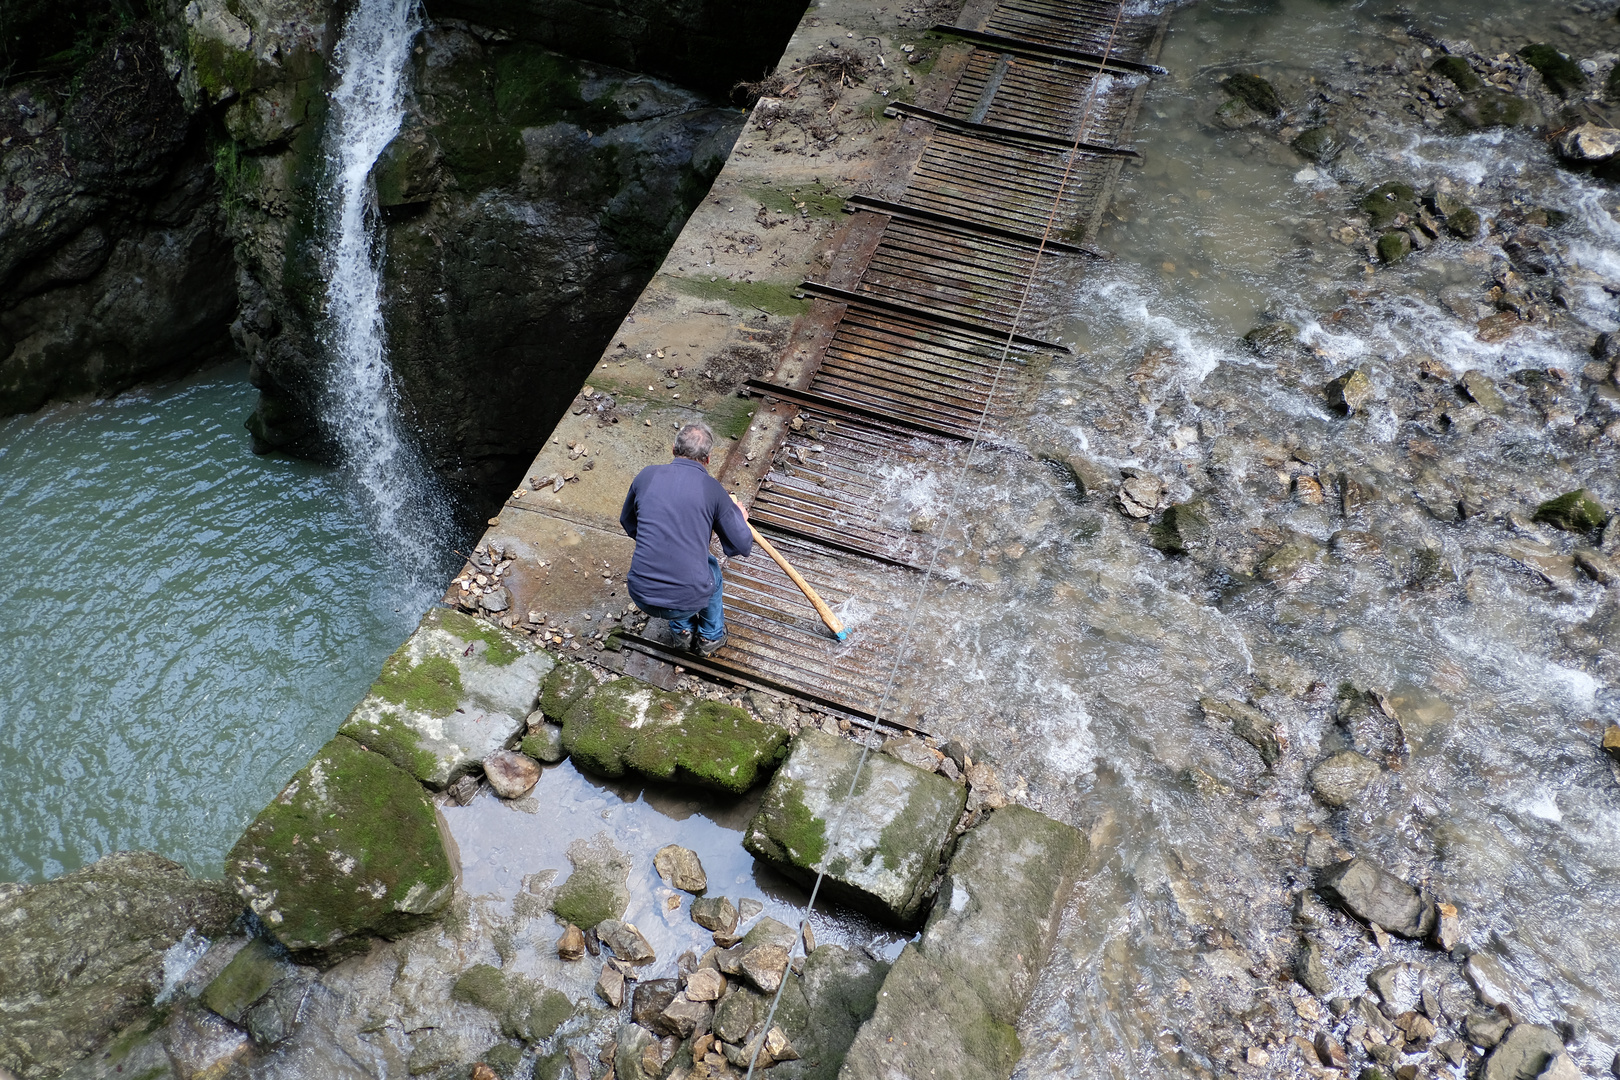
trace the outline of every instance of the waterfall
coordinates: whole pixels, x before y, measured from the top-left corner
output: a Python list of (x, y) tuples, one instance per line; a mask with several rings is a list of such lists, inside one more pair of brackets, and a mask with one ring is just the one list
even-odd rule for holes
[(379, 156), (401, 128), (405, 69), (420, 22), (416, 0), (358, 0), (346, 21), (332, 59), (340, 80), (332, 95), (327, 141), (328, 191), (323, 263), (328, 278), (324, 338), (329, 354), (324, 422), (339, 446), (359, 500), (376, 537), (416, 592), (437, 592), (450, 543), (448, 501), (399, 418), (397, 386), (388, 362), (382, 312), (382, 242), (370, 173)]

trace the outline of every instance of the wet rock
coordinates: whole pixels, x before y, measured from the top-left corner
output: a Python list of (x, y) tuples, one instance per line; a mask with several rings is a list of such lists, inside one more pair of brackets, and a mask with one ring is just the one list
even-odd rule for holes
[(1568, 56), (1547, 43), (1537, 43), (1522, 47), (1517, 54), (1541, 75), (1544, 83), (1551, 92), (1563, 96), (1585, 88), (1586, 78), (1579, 66)]
[(523, 727), (523, 720), (533, 708), (542, 681), (556, 663), (530, 641), (459, 612), (437, 607), (425, 616), (415, 633), (385, 662), (381, 676), (339, 731), (434, 788), (445, 787), (505, 746)]
[(713, 932), (731, 932), (736, 929), (739, 919), (739, 914), (736, 908), (727, 897), (699, 897), (692, 902), (690, 914), (694, 922)]
[(747, 922), (763, 911), (764, 907), (763, 903), (754, 897), (744, 897), (738, 903), (739, 917), (742, 922)]
[(1329, 806), (1342, 807), (1354, 802), (1378, 776), (1381, 770), (1377, 764), (1363, 755), (1351, 750), (1345, 750), (1331, 756), (1315, 767), (1309, 775), (1313, 790), (1320, 800)]
[(928, 747), (922, 740), (915, 738), (893, 738), (885, 741), (882, 747), (883, 752), (914, 767), (931, 772), (936, 771), (942, 756), (939, 752)]
[(1603, 751), (1611, 760), (1620, 766), (1620, 725), (1610, 724), (1605, 728), (1602, 738), (1601, 747)]
[(1353, 747), (1359, 752), (1392, 769), (1399, 769), (1409, 759), (1410, 750), (1400, 718), (1387, 696), (1377, 691), (1358, 691), (1348, 684), (1343, 684), (1337, 696), (1336, 719), (1349, 735)]
[(519, 748), (522, 753), (545, 764), (557, 764), (567, 756), (562, 744), (562, 730), (560, 725), (544, 721), (537, 712), (529, 717), (527, 733), (521, 741)]
[(564, 995), (523, 975), (505, 972), (488, 964), (478, 964), (467, 970), (454, 983), (451, 993), (453, 999), (489, 1011), (498, 1018), (502, 1034), (532, 1044), (550, 1038), (572, 1013), (572, 1005)]
[(1298, 349), (1300, 342), (1298, 329), (1287, 322), (1275, 321), (1265, 323), (1252, 329), (1244, 335), (1244, 340), (1254, 351), (1263, 356), (1275, 357)]
[(1507, 414), (1507, 403), (1492, 380), (1482, 372), (1477, 370), (1471, 370), (1464, 373), (1458, 387), (1459, 392), (1468, 400), (1475, 402), (1488, 413), (1499, 416)]
[(524, 754), (500, 749), (485, 756), (482, 762), (486, 778), (498, 796), (504, 799), (517, 799), (527, 795), (534, 787), (541, 775), (541, 769), (538, 762)]
[(974, 762), (967, 767), (966, 776), (969, 791), (966, 807), (969, 812), (985, 809), (993, 810), (1006, 806), (1008, 801), (1004, 790), (993, 768), (985, 762)]
[(619, 1080), (655, 1080), (660, 1073), (657, 1069), (649, 1073), (645, 1066), (646, 1051), (657, 1047), (658, 1039), (652, 1032), (637, 1024), (620, 1025), (615, 1038), (612, 1073)]
[(254, 938), (236, 954), (226, 966), (206, 987), (200, 997), (202, 1004), (231, 1023), (239, 1023), (248, 1010), (264, 996), (276, 983), (290, 972), (290, 967), (278, 954), (276, 949), (263, 938)]
[(760, 722), (740, 708), (678, 692), (660, 691), (636, 679), (622, 678), (603, 684), (574, 703), (564, 718), (563, 745), (578, 766), (611, 779), (633, 774), (656, 781), (692, 784), (739, 795), (770, 774), (784, 755), (789, 737), (784, 728)]
[(828, 874), (823, 886), (831, 896), (901, 924), (914, 923), (921, 915), (927, 892), (947, 841), (965, 806), (967, 791), (943, 777), (909, 766), (886, 755), (869, 755), (839, 836), (828, 836), (829, 823), (838, 819), (860, 751), (854, 744), (809, 727), (797, 735), (788, 758), (771, 781), (760, 808), (744, 835), (745, 848), (800, 881), (812, 881), (818, 866), (825, 866)]
[(354, 939), (372, 934), (393, 936), (424, 924), (448, 902), (454, 889), (454, 873), (439, 827), (437, 812), (418, 782), (383, 756), (364, 749), (341, 734), (329, 741), (250, 824), (226, 858), (226, 877), (280, 942), (295, 951), (339, 952), (364, 946)]
[(1609, 516), (1603, 507), (1589, 496), (1585, 489), (1577, 489), (1541, 503), (1536, 510), (1533, 520), (1551, 525), (1565, 531), (1586, 534), (1596, 534), (1604, 525)]
[(748, 988), (736, 988), (719, 1003), (714, 1014), (713, 1029), (716, 1036), (728, 1043), (741, 1044), (747, 1040), (763, 1017), (769, 1000)]
[(693, 1001), (702, 1002), (713, 1002), (719, 999), (727, 987), (727, 982), (724, 976), (717, 970), (709, 968), (702, 968), (689, 975), (685, 989), (686, 996)]
[(1384, 233), (1375, 244), (1380, 261), (1386, 265), (1397, 263), (1410, 254), (1414, 246), (1412, 237), (1408, 232), (1396, 230)]
[(1334, 1039), (1330, 1033), (1324, 1030), (1317, 1033), (1314, 1045), (1319, 1060), (1324, 1067), (1343, 1070), (1349, 1068), (1349, 1058), (1343, 1047)]
[(464, 1064), (475, 1050), (464, 1034), (430, 1028), (415, 1035), (411, 1051), (406, 1061), (407, 1072), (413, 1076), (436, 1072)]
[(657, 1019), (674, 999), (679, 991), (676, 979), (656, 979), (638, 983), (632, 995), (632, 1018), (637, 1024), (650, 1029), (657, 1023)]
[(1456, 949), (1461, 942), (1461, 926), (1457, 906), (1447, 903), (1437, 903), (1436, 907), (1437, 919), (1433, 939), (1434, 944), (1448, 953)]
[(738, 962), (738, 972), (765, 993), (774, 993), (780, 984), (789, 960), (790, 953), (788, 948), (779, 944), (761, 944), (745, 949)]
[(1344, 144), (1336, 128), (1329, 125), (1320, 125), (1304, 130), (1292, 140), (1290, 145), (1304, 157), (1318, 164), (1328, 164), (1343, 150)]
[(1231, 97), (1240, 101), (1255, 112), (1266, 117), (1275, 117), (1281, 114), (1283, 108), (1281, 100), (1269, 82), (1261, 77), (1245, 73), (1236, 73), (1222, 80), (1219, 86)]
[(709, 1002), (692, 1000), (686, 992), (678, 992), (659, 1015), (659, 1022), (655, 1030), (684, 1039), (689, 1037), (695, 1032), (707, 1031), (711, 1024), (714, 1008)]
[(1432, 903), (1403, 881), (1362, 857), (1356, 857), (1323, 870), (1317, 877), (1317, 890), (1325, 900), (1334, 903), (1359, 920), (1376, 924), (1391, 932), (1407, 938), (1422, 939), (1433, 928), (1435, 917)]
[(1061, 464), (1066, 468), (1076, 485), (1078, 494), (1082, 499), (1111, 492), (1120, 479), (1119, 473), (1114, 469), (1083, 455), (1071, 455), (1061, 459)]
[(1480, 1075), (1482, 1080), (1537, 1080), (1552, 1060), (1564, 1051), (1564, 1047), (1556, 1033), (1548, 1028), (1531, 1024), (1517, 1024), (1510, 1029), (1486, 1060)]
[(1431, 67), (1431, 71), (1448, 79), (1460, 90), (1466, 94), (1482, 89), (1484, 83), (1472, 69), (1466, 60), (1459, 56), (1450, 55), (1439, 58)]
[(1364, 411), (1367, 404), (1373, 400), (1375, 391), (1366, 373), (1358, 369), (1354, 369), (1329, 382), (1325, 388), (1328, 404), (1342, 414), (1351, 415)]
[(83, 868), (39, 884), (0, 886), (0, 1014), (5, 1017), (0, 1044), (0, 1070), (12, 1070), (22, 1076), (54, 1075), (139, 1018), (163, 983), (165, 953), (190, 931), (211, 939), (224, 933), (242, 911), (242, 901), (223, 883), (193, 880), (182, 866), (149, 852), (125, 852), (106, 856)]
[(1469, 1041), (1474, 1045), (1482, 1049), (1489, 1049), (1499, 1044), (1512, 1024), (1511, 1019), (1503, 1013), (1474, 1011), (1469, 1013), (1464, 1022), (1464, 1029)]
[(1600, 584), (1611, 585), (1620, 579), (1620, 567), (1616, 561), (1590, 549), (1580, 548), (1575, 551), (1573, 557), (1576, 565), (1589, 577)]
[(1567, 1052), (1560, 1052), (1550, 1060), (1539, 1075), (1538, 1080), (1585, 1080), (1585, 1075), (1575, 1063)]
[(1296, 537), (1268, 556), (1257, 569), (1258, 576), (1263, 580), (1285, 587), (1299, 586), (1315, 577), (1319, 573), (1322, 550), (1319, 545), (1305, 537)]
[(1121, 509), (1129, 518), (1142, 519), (1149, 517), (1156, 512), (1165, 496), (1165, 485), (1157, 476), (1140, 469), (1125, 469), (1118, 496), (1118, 502)]
[(1482, 223), (1478, 213), (1474, 209), (1465, 206), (1445, 216), (1445, 224), (1448, 232), (1455, 238), (1470, 241), (1476, 239), (1480, 234)]
[(1539, 112), (1530, 101), (1507, 92), (1488, 87), (1467, 96), (1463, 102), (1450, 110), (1447, 119), (1447, 127), (1457, 132), (1477, 131), (1499, 127), (1534, 127), (1542, 121)]
[(1417, 218), (1419, 211), (1416, 192), (1410, 185), (1397, 181), (1379, 185), (1363, 196), (1359, 203), (1360, 208), (1367, 214), (1372, 228), (1377, 231), (1400, 227)]
[(707, 887), (706, 875), (697, 854), (689, 849), (671, 844), (661, 848), (655, 853), (654, 862), (655, 868), (663, 882), (672, 888), (695, 894), (703, 892)]
[(626, 981), (624, 975), (613, 964), (604, 964), (594, 990), (611, 1008), (618, 1009), (624, 1004)]
[(1210, 530), (1207, 501), (1201, 499), (1170, 506), (1151, 531), (1153, 547), (1169, 555), (1192, 555), (1206, 550), (1209, 544)]
[(566, 961), (576, 961), (584, 958), (586, 951), (586, 943), (583, 931), (573, 923), (569, 923), (557, 943), (557, 953), (559, 958)]
[(615, 918), (606, 920), (597, 925), (596, 929), (601, 942), (612, 950), (616, 958), (627, 963), (640, 965), (653, 962), (656, 958), (656, 953), (646, 938), (634, 924), (624, 923)]
[(1514, 1014), (1518, 1008), (1519, 989), (1513, 979), (1495, 958), (1487, 954), (1476, 953), (1470, 956), (1464, 965), (1464, 974), (1481, 1002), (1490, 1008)]
[(1296, 980), (1306, 989), (1319, 998), (1328, 998), (1332, 996), (1335, 987), (1323, 961), (1320, 946), (1312, 939), (1305, 937), (1303, 947), (1296, 959), (1294, 970)]
[(631, 867), (631, 859), (614, 845), (607, 833), (598, 833), (595, 837), (573, 841), (567, 851), (574, 870), (558, 889), (551, 903), (552, 911), (564, 921), (586, 929), (594, 928), (606, 920), (620, 918), (628, 906), (630, 895), (626, 884)]
[(1620, 130), (1590, 123), (1584, 123), (1568, 129), (1557, 139), (1555, 145), (1559, 155), (1564, 161), (1576, 164), (1594, 164), (1610, 160), (1620, 153)]
[(542, 683), (538, 700), (539, 707), (544, 716), (560, 724), (570, 709), (598, 685), (589, 668), (583, 664), (573, 663), (563, 663), (557, 665)]
[(1206, 717), (1212, 721), (1223, 720), (1230, 723), (1235, 734), (1256, 749), (1267, 768), (1274, 766), (1281, 757), (1282, 751), (1272, 722), (1262, 713), (1251, 705), (1245, 703), (1204, 698), (1199, 701)]
[(261, 1047), (274, 1045), (293, 1033), (300, 1017), (313, 980), (302, 976), (295, 975), (279, 980), (272, 989), (246, 1012), (241, 1022), (251, 1039)]

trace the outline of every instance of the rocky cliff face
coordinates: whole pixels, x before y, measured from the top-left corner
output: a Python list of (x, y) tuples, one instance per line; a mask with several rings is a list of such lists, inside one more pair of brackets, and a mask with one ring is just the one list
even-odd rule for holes
[(66, 30), (52, 22), (61, 12), (15, 9), (5, 20), (9, 82), (0, 92), (0, 415), (34, 409), (54, 398), (119, 390), (145, 379), (181, 372), (218, 358), (228, 347), (225, 331), (235, 306), (230, 253), (212, 186), (201, 116), (181, 91), (177, 43), (162, 24), (150, 22), (78, 24), (77, 31), (102, 41), (72, 63), (58, 58), (76, 52), (72, 45), (48, 57), (40, 51), (61, 43)]

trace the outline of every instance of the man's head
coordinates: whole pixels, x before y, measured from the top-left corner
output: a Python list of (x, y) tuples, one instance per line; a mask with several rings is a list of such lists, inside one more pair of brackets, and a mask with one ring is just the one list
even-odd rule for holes
[(677, 433), (673, 448), (673, 456), (686, 458), (707, 464), (713, 446), (714, 436), (709, 426), (702, 422), (691, 422), (682, 426)]

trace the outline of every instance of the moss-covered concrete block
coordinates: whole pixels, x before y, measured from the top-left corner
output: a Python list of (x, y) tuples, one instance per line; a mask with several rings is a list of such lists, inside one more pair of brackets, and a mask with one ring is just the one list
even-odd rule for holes
[(455, 876), (435, 811), (420, 783), (380, 754), (368, 751), (341, 734), (327, 743), (252, 822), (226, 858), (226, 878), (285, 946), (299, 952), (342, 953), (345, 941), (368, 935), (394, 936), (423, 924), (451, 899)]
[(828, 894), (897, 924), (913, 925), (924, 915), (928, 892), (945, 848), (963, 811), (968, 793), (963, 786), (885, 755), (868, 754), (838, 836), (829, 835), (850, 789), (861, 753), (857, 744), (808, 728), (794, 740), (790, 754), (768, 787), (761, 807), (745, 832), (744, 847), (789, 875), (808, 883), (824, 865)]
[(269, 942), (262, 938), (255, 938), (240, 950), (204, 990), (200, 999), (206, 1007), (232, 1023), (239, 1023), (248, 1009), (267, 993), (273, 985), (289, 972), (289, 967)]
[(411, 637), (385, 662), (381, 676), (339, 730), (431, 786), (441, 789), (478, 765), (488, 754), (506, 747), (519, 733), (556, 661), (529, 641), (460, 612), (437, 608), (427, 614)]
[(604, 684), (577, 700), (564, 716), (562, 746), (578, 766), (611, 779), (631, 774), (658, 781), (693, 784), (740, 795), (769, 773), (784, 754), (788, 736), (783, 729), (757, 721), (741, 709), (679, 693), (660, 691), (633, 678), (620, 678)]

